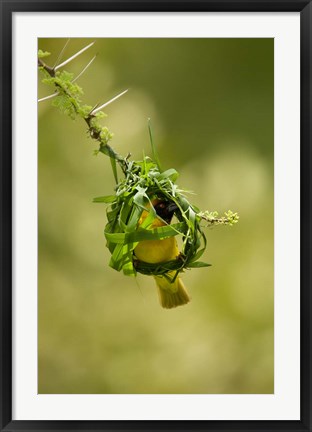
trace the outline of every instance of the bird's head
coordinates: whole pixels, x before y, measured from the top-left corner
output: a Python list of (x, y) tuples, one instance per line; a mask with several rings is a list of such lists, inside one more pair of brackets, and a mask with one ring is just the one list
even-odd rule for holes
[[(152, 204), (156, 212), (157, 216), (159, 216), (159, 218), (155, 219), (152, 224), (150, 228), (155, 228), (158, 226), (162, 226), (166, 224), (170, 224), (170, 223), (175, 212), (178, 208), (176, 204), (173, 201), (160, 199), (157, 198), (152, 200)], [(148, 215), (150, 213), (146, 210), (144, 210), (141, 216), (139, 223), (139, 225), (143, 222)]]
[(156, 214), (168, 224), (170, 224), (170, 223), (175, 212), (178, 208), (176, 204), (172, 201), (159, 200), (155, 200), (153, 203), (154, 209), (155, 207)]

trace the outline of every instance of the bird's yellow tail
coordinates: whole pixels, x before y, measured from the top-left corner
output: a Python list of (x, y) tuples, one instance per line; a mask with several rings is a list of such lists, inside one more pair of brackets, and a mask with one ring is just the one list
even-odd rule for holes
[[(163, 308), (169, 309), (174, 308), (181, 305), (187, 304), (191, 300), (181, 279), (178, 276), (172, 284), (165, 277), (159, 276), (154, 276), (157, 285), (160, 303)], [(174, 276), (174, 272), (173, 274), (169, 276)]]

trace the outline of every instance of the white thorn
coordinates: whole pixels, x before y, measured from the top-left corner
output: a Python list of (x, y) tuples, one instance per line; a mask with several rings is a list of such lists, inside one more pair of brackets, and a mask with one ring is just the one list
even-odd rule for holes
[(54, 70), (56, 66), (59, 61), (60, 61), (67, 46), (70, 41), (70, 37), (66, 42), (64, 46), (60, 52), (55, 63), (53, 67)]
[(38, 102), (41, 102), (55, 97), (60, 94), (58, 93), (60, 92), (56, 92), (52, 94), (43, 98), (39, 99), (38, 98)]
[(113, 102), (117, 99), (119, 98), (126, 93), (127, 93), (129, 89), (126, 89), (126, 90), (116, 96), (107, 102), (103, 104), (97, 108), (91, 111), (90, 114), (93, 115), (105, 107)]
[(82, 75), (92, 63), (95, 60), (96, 56), (96, 54), (85, 67), (77, 76), (77, 77), (74, 78), (72, 82), (74, 82), (79, 79)]
[(93, 42), (91, 43), (85, 47), (68, 59), (66, 60), (62, 63), (56, 66), (54, 69), (56, 71), (67, 64), (71, 61), (77, 57), (92, 46), (93, 46), (95, 42)]

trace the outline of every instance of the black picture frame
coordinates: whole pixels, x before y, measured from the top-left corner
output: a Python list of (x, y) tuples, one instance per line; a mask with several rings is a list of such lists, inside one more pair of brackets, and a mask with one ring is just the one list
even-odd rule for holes
[[(18, 1), (0, 0), (1, 12), (1, 121), (0, 125), (1, 135), (1, 268), (1, 372), (0, 379), (1, 411), (0, 415), (1, 431), (37, 431), (41, 430), (58, 431), (81, 430), (89, 431), (104, 430), (196, 430), (219, 431), (245, 430), (252, 431), (284, 431), (288, 430), (305, 431), (312, 431), (311, 388), (311, 274), (310, 270), (311, 258), (311, 148), (311, 67), (312, 7), (311, 0), (214, 0), (190, 1), (172, 0), (168, 1), (120, 0), (98, 0), (52, 1), (32, 0)], [(297, 421), (81, 421), (12, 421), (12, 16), (14, 12), (91, 12), (93, 11), (138, 12), (202, 12), (206, 11), (231, 12), (300, 12), (301, 54), (301, 156), (300, 164), (301, 174), (301, 226), (300, 230), (301, 274), (301, 334), (300, 338), (301, 348), (301, 419)]]

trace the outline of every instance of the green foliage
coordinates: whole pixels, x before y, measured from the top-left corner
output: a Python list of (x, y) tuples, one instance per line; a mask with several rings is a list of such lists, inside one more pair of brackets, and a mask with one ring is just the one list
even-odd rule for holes
[(41, 58), (39, 59), (44, 58), (50, 56), (51, 53), (46, 51), (43, 51), (39, 49), (38, 52), (38, 58)]
[[(128, 161), (125, 178), (118, 183), (115, 196), (110, 196), (95, 198), (94, 202), (110, 203), (107, 213), (108, 222), (104, 231), (107, 242), (107, 246), (112, 255), (110, 262), (111, 267), (128, 275), (134, 275), (138, 272), (150, 275), (163, 275), (169, 277), (167, 272), (175, 270), (177, 274), (187, 268), (208, 266), (208, 264), (196, 262), (205, 250), (206, 238), (200, 227), (200, 218), (196, 207), (189, 203), (182, 190), (178, 189), (174, 182), (178, 176), (177, 170), (171, 169), (161, 172), (158, 165), (147, 156), (141, 161)], [(179, 257), (175, 260), (159, 264), (152, 264), (140, 261), (135, 256), (133, 252), (138, 242), (145, 240), (159, 240), (178, 235), (182, 236), (183, 244)], [(159, 199), (174, 202), (178, 209), (175, 213), (179, 222), (169, 225), (164, 222), (165, 226), (150, 229), (153, 222), (157, 215), (152, 203), (154, 199)], [(149, 214), (140, 225), (139, 221), (144, 210)]]
[(68, 116), (73, 119), (78, 115), (84, 118), (86, 114), (87, 110), (87, 106), (81, 105), (80, 95), (84, 94), (82, 90), (76, 83), (73, 82), (73, 74), (63, 71), (61, 72), (56, 72), (54, 77), (49, 75), (41, 81), (50, 86), (54, 87), (58, 94), (52, 102), (53, 106), (57, 107), (62, 112)]
[(229, 210), (223, 214), (225, 215), (220, 217), (217, 211), (213, 211), (211, 212), (207, 210), (207, 211), (201, 212), (200, 211), (199, 216), (204, 220), (208, 222), (208, 225), (227, 225), (232, 226), (238, 222), (239, 218), (239, 216), (237, 212), (233, 212)]
[(71, 100), (66, 96), (61, 94), (61, 95), (56, 96), (54, 100), (52, 101), (52, 105), (57, 108), (62, 112), (70, 117), (70, 118), (75, 119), (76, 115), (76, 112)]
[(149, 131), (150, 141), (151, 144), (153, 157), (155, 161), (156, 162), (159, 169), (161, 172), (161, 166), (159, 157), (156, 146), (155, 145), (153, 140), (153, 136), (152, 132), (150, 119), (148, 119), (148, 127)]
[(88, 105), (82, 105), (78, 104), (80, 105), (77, 108), (77, 112), (80, 117), (84, 119), (87, 118), (87, 117), (92, 109), (92, 106)]

